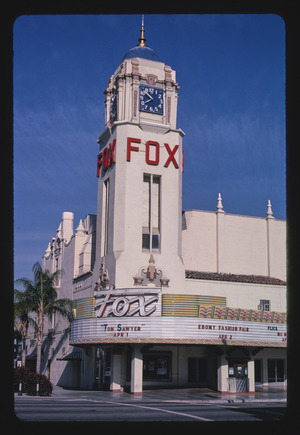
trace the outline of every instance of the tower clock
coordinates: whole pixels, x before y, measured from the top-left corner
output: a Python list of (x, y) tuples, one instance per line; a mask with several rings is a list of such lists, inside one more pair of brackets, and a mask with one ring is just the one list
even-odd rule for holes
[(159, 114), (163, 114), (164, 98), (164, 92), (162, 88), (145, 85), (140, 85), (139, 90), (139, 110), (141, 111)]

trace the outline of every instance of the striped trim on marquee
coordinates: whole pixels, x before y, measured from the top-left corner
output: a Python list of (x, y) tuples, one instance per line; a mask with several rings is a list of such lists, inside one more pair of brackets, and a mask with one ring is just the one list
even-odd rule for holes
[(199, 315), (200, 306), (204, 305), (205, 306), (218, 305), (216, 306), (226, 307), (226, 297), (195, 295), (171, 294), (162, 294), (162, 316), (171, 316), (198, 317)]

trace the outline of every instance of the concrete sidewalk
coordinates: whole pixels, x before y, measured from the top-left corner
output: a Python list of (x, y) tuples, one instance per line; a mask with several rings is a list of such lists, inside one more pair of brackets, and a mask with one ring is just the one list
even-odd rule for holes
[(52, 397), (56, 397), (75, 398), (73, 397), (97, 398), (101, 401), (116, 399), (124, 401), (141, 401), (145, 402), (162, 401), (167, 402), (212, 403), (223, 403), (268, 402), (286, 402), (287, 396), (286, 389), (278, 388), (262, 388), (254, 393), (222, 393), (206, 388), (150, 389), (145, 389), (141, 395), (136, 396), (126, 392), (96, 391), (67, 389), (54, 385)]

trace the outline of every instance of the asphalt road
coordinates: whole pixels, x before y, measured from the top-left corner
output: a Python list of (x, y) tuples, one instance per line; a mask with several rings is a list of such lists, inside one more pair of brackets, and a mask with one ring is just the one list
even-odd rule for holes
[(250, 402), (229, 404), (205, 403), (198, 401), (159, 400), (155, 401), (131, 400), (100, 400), (90, 397), (43, 397), (15, 396), (15, 413), (19, 420), (26, 421), (99, 421), (112, 422), (173, 421), (205, 422), (212, 421), (279, 421), (285, 416), (286, 408), (286, 403), (263, 402), (257, 403)]

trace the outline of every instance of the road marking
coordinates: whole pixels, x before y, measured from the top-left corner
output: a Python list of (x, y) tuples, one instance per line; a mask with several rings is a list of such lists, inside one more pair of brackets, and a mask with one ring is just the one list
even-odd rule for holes
[(262, 413), (273, 414), (283, 417), (285, 414), (285, 410), (282, 411), (284, 412), (276, 411), (278, 412), (274, 411), (266, 410), (266, 408), (262, 408), (264, 409), (260, 409), (260, 410)]
[(162, 400), (162, 402), (167, 403), (179, 403), (196, 405), (199, 404), (204, 406), (208, 405), (221, 406), (225, 406), (229, 404), (226, 402), (220, 402), (220, 403), (212, 401), (198, 400), (171, 400), (165, 399), (167, 400)]
[(134, 404), (130, 404), (121, 402), (112, 402), (108, 401), (104, 403), (108, 403), (117, 405), (121, 405), (126, 406), (139, 408), (151, 410), (168, 413), (172, 414), (179, 415), (191, 418), (198, 420), (205, 421), (214, 421), (212, 420), (207, 418), (196, 416), (191, 414), (183, 413), (175, 411), (168, 410), (154, 407), (138, 405)]

